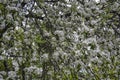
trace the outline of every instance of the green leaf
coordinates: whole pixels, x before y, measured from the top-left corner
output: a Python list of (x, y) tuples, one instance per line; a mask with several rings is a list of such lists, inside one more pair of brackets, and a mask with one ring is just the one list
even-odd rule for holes
[(96, 47), (97, 46), (93, 43), (90, 43), (88, 46), (92, 47), (90, 48), (94, 50)]
[(2, 10), (2, 12), (5, 8), (4, 4), (0, 3), (0, 10)]
[(37, 0), (41, 3), (43, 3), (45, 1), (43, 0)]
[(2, 15), (6, 15), (7, 13), (7, 9), (5, 7), (7, 6), (4, 4), (0, 3), (0, 10), (2, 14)]
[(0, 71), (4, 71), (5, 69), (3, 62), (3, 60), (0, 60)]
[(44, 40), (42, 40), (40, 35), (37, 35), (35, 38), (35, 42), (41, 44), (47, 42)]

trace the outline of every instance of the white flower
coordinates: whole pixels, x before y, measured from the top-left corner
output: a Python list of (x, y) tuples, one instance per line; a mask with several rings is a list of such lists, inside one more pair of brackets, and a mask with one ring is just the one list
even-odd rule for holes
[(84, 21), (83, 20), (82, 24), (81, 24), (86, 31), (89, 31), (89, 28), (86, 26)]
[(37, 67), (35, 66), (30, 66), (29, 68), (25, 68), (25, 70), (26, 70), (30, 73), (37, 69)]
[(54, 52), (53, 57), (57, 60), (59, 56), (59, 54), (56, 50), (56, 52)]
[(91, 67), (93, 65), (90, 63), (88, 63), (88, 66)]
[(66, 4), (68, 5), (66, 6), (70, 8), (72, 6), (70, 4)]
[(16, 76), (16, 72), (14, 71), (9, 71), (8, 73), (8, 77), (11, 78), (17, 77)]
[(3, 76), (1, 74), (0, 76), (0, 80), (3, 80)]
[(74, 35), (74, 41), (77, 42), (79, 41), (79, 36), (74, 30), (73, 34), (74, 32), (73, 37)]
[(4, 57), (2, 56), (0, 56), (0, 60), (4, 60)]
[(91, 48), (91, 46), (88, 46), (87, 49), (90, 50)]
[(42, 57), (43, 61), (47, 61), (48, 59), (48, 54), (43, 54)]
[(98, 3), (101, 1), (99, 0), (94, 0)]
[(43, 69), (41, 68), (36, 68), (35, 73), (40, 74), (42, 73)]
[(7, 7), (8, 9), (18, 11), (18, 8), (16, 7), (12, 7), (8, 5)]
[(8, 14), (7, 17), (7, 19), (12, 19), (13, 18), (11, 14)]
[(56, 30), (55, 33), (56, 34), (60, 36), (64, 36), (64, 32), (59, 30)]
[(89, 38), (83, 41), (83, 43), (84, 43), (88, 44), (93, 42), (96, 43), (96, 38), (94, 37), (90, 37), (92, 38)]

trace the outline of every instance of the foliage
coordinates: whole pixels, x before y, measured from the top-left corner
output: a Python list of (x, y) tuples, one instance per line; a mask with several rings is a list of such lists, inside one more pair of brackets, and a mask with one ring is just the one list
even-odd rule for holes
[(0, 78), (7, 80), (18, 80), (16, 79), (25, 80), (56, 80), (107, 80), (119, 80), (120, 78), (120, 20), (120, 4), (118, 0), (113, 1), (111, 0), (101, 0), (98, 2), (92, 0), (50, 0), (4, 0), (0, 4)]

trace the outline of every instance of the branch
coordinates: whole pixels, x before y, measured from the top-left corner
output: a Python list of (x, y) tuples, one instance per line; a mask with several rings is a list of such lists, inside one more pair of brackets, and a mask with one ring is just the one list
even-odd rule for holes
[(24, 56), (20, 56), (11, 54), (7, 57), (22, 57)]
[[(0, 40), (3, 36), (3, 35), (8, 29), (9, 28), (14, 25), (10, 24), (12, 23), (7, 23), (9, 24), (5, 25), (5, 27), (1, 29), (0, 30)], [(0, 27), (2, 27), (1, 25)]]
[(47, 0), (44, 2), (54, 2), (52, 3), (57, 2), (60, 0), (53, 0), (49, 1)]
[(35, 15), (34, 13), (30, 12), (28, 12), (30, 13), (24, 16), (27, 18), (33, 18), (43, 20), (44, 18), (45, 17)]

